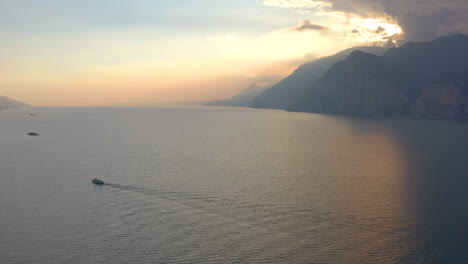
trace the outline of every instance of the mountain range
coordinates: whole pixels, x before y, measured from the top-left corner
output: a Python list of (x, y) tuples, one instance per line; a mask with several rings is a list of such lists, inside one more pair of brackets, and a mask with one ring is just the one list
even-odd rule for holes
[[(334, 55), (302, 65), (290, 75), (272, 87), (259, 93), (260, 89), (249, 88), (237, 96), (225, 101), (210, 102), (210, 105), (225, 105), (248, 106), (256, 108), (284, 109), (294, 111), (378, 117), (391, 116), (410, 116), (435, 119), (468, 119), (468, 35), (458, 34), (435, 39), (429, 42), (409, 42), (401, 46), (386, 50), (380, 47), (357, 47), (345, 50)], [(248, 100), (238, 100), (238, 98), (248, 98)]]
[(301, 94), (299, 99), (289, 105), (288, 110), (349, 115), (372, 116), (413, 116), (438, 119), (468, 119), (468, 35), (457, 34), (436, 39), (430, 42), (408, 43), (398, 48), (392, 48), (380, 56), (358, 51), (354, 51), (343, 61), (334, 64), (324, 75), (314, 82)]
[(305, 91), (328, 70), (336, 63), (345, 59), (351, 53), (356, 50), (364, 51), (372, 54), (379, 55), (383, 54), (386, 50), (384, 48), (376, 46), (364, 46), (347, 49), (331, 56), (319, 59), (302, 65), (290, 75), (271, 88), (266, 90), (254, 99), (254, 103), (250, 106), (257, 108), (286, 109), (288, 108), (298, 100), (304, 91)]

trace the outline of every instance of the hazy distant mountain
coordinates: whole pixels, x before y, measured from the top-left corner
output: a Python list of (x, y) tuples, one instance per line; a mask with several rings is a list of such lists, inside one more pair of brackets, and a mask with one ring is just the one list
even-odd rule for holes
[(254, 98), (255, 98), (264, 91), (267, 87), (261, 87), (256, 84), (253, 84), (247, 88), (236, 95), (228, 99), (224, 100), (218, 100), (209, 102), (204, 105), (211, 106), (237, 106), (248, 107), (252, 106)]
[(8, 109), (25, 107), (29, 107), (30, 105), (17, 101), (13, 99), (8, 98), (4, 96), (0, 96), (0, 110)]
[(299, 95), (306, 90), (329, 69), (334, 63), (344, 60), (352, 51), (359, 50), (378, 55), (384, 54), (385, 50), (381, 47), (371, 46), (369, 47), (356, 47), (342, 51), (332, 56), (323, 58), (317, 60), (300, 66), (299, 68), (286, 78), (271, 88), (266, 90), (257, 97), (255, 98), (253, 106), (258, 108), (286, 109), (297, 100)]
[(468, 35), (454, 35), (440, 38), (426, 43), (408, 43), (399, 48), (393, 48), (389, 50), (382, 56), (377, 56), (361, 52), (354, 52), (343, 61), (337, 63), (317, 81), (309, 86), (294, 103), (290, 105), (289, 110), (371, 116), (406, 115), (410, 114), (431, 118), (445, 118), (464, 119), (468, 118)]

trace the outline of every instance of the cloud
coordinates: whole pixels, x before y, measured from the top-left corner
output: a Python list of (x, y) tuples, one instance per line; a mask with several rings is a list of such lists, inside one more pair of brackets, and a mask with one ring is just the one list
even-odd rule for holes
[(270, 6), (284, 8), (315, 8), (322, 9), (331, 7), (331, 3), (330, 3), (325, 0), (271, 0), (258, 0), (258, 2), (266, 6)]
[[(401, 27), (404, 33), (401, 37), (407, 40), (420, 41), (426, 41), (440, 36), (457, 33), (468, 33), (468, 0), (323, 0), (319, 1), (315, 0), (264, 0), (260, 3), (270, 6), (289, 8), (306, 8), (315, 10), (316, 14), (340, 15), (344, 17), (358, 16), (364, 19), (378, 19)], [(382, 29), (378, 28), (373, 33), (382, 34), (385, 32), (385, 28)], [(388, 39), (389, 36), (383, 36)]]
[(405, 35), (407, 40), (423, 41), (432, 39), (436, 37), (446, 35), (458, 33), (468, 33), (468, 8), (466, 8), (463, 14), (458, 11), (445, 9), (429, 14), (415, 15), (406, 15), (399, 18), (399, 22), (405, 30)]
[(365, 17), (375, 17), (384, 18), (395, 21), (404, 30), (404, 38), (408, 40), (421, 41), (425, 41), (430, 40), (439, 36), (457, 33), (468, 33), (468, 1), (464, 0), (374, 0), (370, 1), (366, 0), (327, 0), (332, 5), (332, 9), (355, 14)]
[(325, 31), (330, 29), (327, 27), (311, 23), (310, 20), (304, 20), (298, 26), (288, 29), (291, 31), (303, 32), (304, 31)]

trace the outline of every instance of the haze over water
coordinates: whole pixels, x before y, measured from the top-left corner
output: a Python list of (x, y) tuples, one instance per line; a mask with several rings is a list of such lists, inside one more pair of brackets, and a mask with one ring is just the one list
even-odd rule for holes
[[(0, 116), (0, 263), (375, 263), (467, 263), (468, 233), (468, 162), (468, 122), (397, 119), (362, 119), (277, 111), (228, 108), (168, 108), (41, 108), (3, 111)], [(96, 186), (90, 183), (95, 176), (107, 182), (104, 186)], [(38, 132), (40, 137), (27, 137), (27, 132)], [(30, 112), (38, 113), (35, 117), (28, 116)]]

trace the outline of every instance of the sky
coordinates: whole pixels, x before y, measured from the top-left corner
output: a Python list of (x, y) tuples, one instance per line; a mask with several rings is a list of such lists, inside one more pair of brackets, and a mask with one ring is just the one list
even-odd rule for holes
[(37, 106), (78, 106), (147, 105), (198, 102), (229, 97), (253, 83), (271, 85), (285, 77), (301, 64), (354, 46), (367, 45), (394, 46), (409, 41), (427, 41), (442, 35), (468, 32), (468, 1), (463, 0), (100, 0), (0, 0), (0, 94)]

